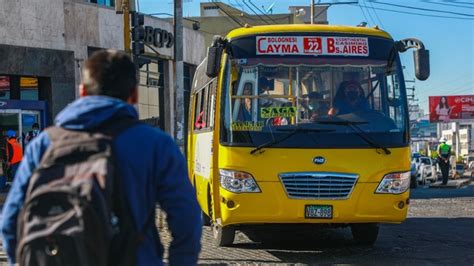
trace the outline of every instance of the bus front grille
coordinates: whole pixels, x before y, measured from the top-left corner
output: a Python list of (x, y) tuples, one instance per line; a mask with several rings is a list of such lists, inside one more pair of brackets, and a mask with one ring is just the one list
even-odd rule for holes
[(350, 195), (355, 185), (359, 175), (354, 174), (323, 172), (296, 172), (294, 173), (283, 173), (279, 175), (280, 179), (289, 198), (306, 199), (347, 199)]

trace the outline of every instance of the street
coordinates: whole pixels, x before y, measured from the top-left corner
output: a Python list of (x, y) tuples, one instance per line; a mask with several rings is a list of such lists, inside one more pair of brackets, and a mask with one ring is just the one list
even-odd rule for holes
[[(239, 265), (474, 265), (474, 0), (454, 1), (257, 0), (253, 1), (189, 0), (0, 0), (0, 189), (0, 266), (8, 264), (8, 254), (16, 250), (16, 260), (28, 265), (72, 265), (160, 264)], [(382, 221), (402, 224), (374, 224)]]
[[(212, 232), (209, 227), (204, 227), (202, 241), (202, 250), (199, 263), (203, 265), (250, 264), (268, 263), (299, 264), (329, 263), (334, 264), (346, 263), (355, 264), (443, 264), (474, 265), (474, 183), (457, 189), (435, 189), (428, 186), (421, 186), (412, 190), (408, 219), (402, 225), (381, 225), (379, 237), (374, 247), (357, 246), (353, 241), (349, 228), (335, 229), (323, 229), (312, 232), (269, 232), (271, 240), (264, 243), (253, 242), (242, 232), (237, 233), (235, 244), (231, 247), (221, 248), (215, 248), (212, 242)], [(169, 246), (170, 236), (166, 230), (160, 230), (162, 240)], [(0, 258), (0, 265), (6, 265), (6, 255), (1, 251)]]
[[(273, 241), (263, 244), (251, 242), (243, 233), (238, 233), (234, 246), (227, 248), (215, 248), (212, 243), (212, 232), (209, 227), (204, 227), (202, 242), (202, 250), (199, 263), (204, 265), (211, 264), (217, 265), (236, 264), (280, 263), (285, 264), (382, 264), (389, 264), (410, 265), (415, 264), (474, 265), (474, 184), (457, 189), (434, 189), (427, 186), (413, 189), (409, 211), (409, 218), (401, 225), (381, 225), (378, 241), (373, 248), (357, 246), (353, 243), (350, 228), (336, 229), (327, 229), (314, 232), (272, 232)], [(169, 239), (166, 234), (163, 239)]]

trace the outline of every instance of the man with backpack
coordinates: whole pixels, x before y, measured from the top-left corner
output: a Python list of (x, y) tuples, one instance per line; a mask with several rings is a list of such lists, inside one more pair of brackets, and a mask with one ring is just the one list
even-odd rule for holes
[(27, 146), (25, 155), (3, 208), (2, 231), (4, 248), (11, 264), (36, 265), (163, 265), (163, 246), (160, 242), (155, 222), (155, 204), (165, 211), (169, 228), (173, 238), (168, 252), (170, 265), (196, 265), (199, 253), (201, 232), (200, 209), (188, 177), (184, 158), (171, 138), (159, 130), (138, 122), (138, 115), (133, 105), (137, 103), (137, 85), (136, 68), (126, 54), (110, 51), (98, 51), (85, 62), (80, 89), (81, 98), (66, 107), (55, 119), (55, 126), (43, 131)]

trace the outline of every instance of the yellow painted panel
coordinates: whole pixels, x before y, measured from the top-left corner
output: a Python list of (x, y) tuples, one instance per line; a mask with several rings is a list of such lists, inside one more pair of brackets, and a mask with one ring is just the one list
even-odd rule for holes
[[(304, 171), (317, 172), (335, 172), (356, 174), (359, 175), (359, 182), (379, 182), (386, 173), (397, 172), (410, 171), (410, 152), (409, 148), (402, 148), (390, 149), (391, 155), (386, 155), (381, 150), (378, 154), (374, 148), (360, 149), (300, 149), (266, 148), (252, 155), (250, 152), (253, 148), (236, 147), (227, 147), (219, 145), (219, 168), (238, 170), (250, 173), (254, 176), (257, 181), (279, 182), (278, 174), (285, 172), (300, 172)], [(319, 165), (314, 164), (313, 159), (317, 156), (323, 156), (326, 160), (325, 164)]]
[[(222, 225), (239, 224), (282, 223), (361, 223), (374, 222), (397, 223), (403, 222), (406, 218), (408, 206), (404, 204), (403, 208), (398, 208), (398, 204), (403, 201), (405, 204), (409, 196), (409, 191), (399, 195), (385, 194), (375, 194), (374, 192), (378, 184), (372, 183), (357, 183), (349, 199), (341, 200), (321, 200), (289, 199), (286, 194), (281, 183), (273, 182), (260, 182), (259, 185), (263, 193), (247, 193), (237, 194), (229, 192), (221, 188), (220, 193), (225, 202), (232, 200), (236, 206), (229, 208), (226, 203), (220, 201)], [(333, 205), (333, 219), (311, 219), (305, 218), (304, 209), (307, 204), (329, 205)]]

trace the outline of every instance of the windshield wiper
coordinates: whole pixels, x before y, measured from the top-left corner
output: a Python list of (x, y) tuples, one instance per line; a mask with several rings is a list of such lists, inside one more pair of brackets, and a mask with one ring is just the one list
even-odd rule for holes
[(282, 142), (291, 137), (297, 133), (304, 132), (313, 132), (311, 133), (318, 132), (332, 132), (336, 130), (327, 129), (305, 128), (304, 128), (297, 126), (298, 127), (290, 128), (277, 128), (276, 131), (291, 131), (291, 132), (280, 138), (262, 144), (250, 151), (250, 154), (253, 154), (260, 150), (264, 148), (270, 147)]
[(365, 121), (354, 121), (348, 120), (338, 117), (337, 116), (337, 120), (330, 120), (318, 121), (315, 123), (323, 124), (344, 125), (349, 127), (362, 139), (371, 146), (377, 149), (379, 149), (383, 150), (386, 155), (392, 154), (391, 153), (391, 151), (387, 148), (375, 142), (368, 137), (366, 132), (365, 132), (361, 129), (359, 125), (362, 124), (366, 124), (369, 122)]

